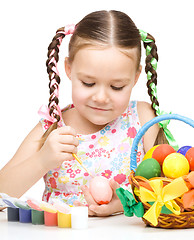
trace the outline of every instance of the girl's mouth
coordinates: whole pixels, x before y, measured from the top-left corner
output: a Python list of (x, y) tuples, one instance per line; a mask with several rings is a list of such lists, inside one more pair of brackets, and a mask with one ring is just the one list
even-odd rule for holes
[(91, 109), (98, 111), (109, 111), (111, 109), (105, 109), (96, 107), (92, 107), (90, 106)]

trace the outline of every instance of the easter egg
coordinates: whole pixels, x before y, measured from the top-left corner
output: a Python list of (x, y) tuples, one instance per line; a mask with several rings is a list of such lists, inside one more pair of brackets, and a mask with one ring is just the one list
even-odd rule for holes
[(174, 153), (176, 152), (174, 148), (171, 146), (167, 144), (162, 144), (160, 145), (153, 151), (152, 158), (156, 159), (159, 163), (161, 165), (162, 165), (164, 160), (169, 154)]
[(185, 157), (186, 157), (188, 161), (190, 166), (190, 170), (193, 171), (194, 169), (194, 147), (191, 148), (186, 152)]
[(189, 173), (189, 163), (185, 156), (179, 153), (171, 153), (165, 158), (162, 166), (163, 172), (166, 177), (173, 178), (173, 179), (176, 178), (180, 177)]
[(102, 176), (97, 176), (93, 178), (92, 178), (91, 182), (90, 180), (89, 190), (91, 194), (95, 201), (99, 204), (106, 204), (110, 202), (112, 198), (113, 192), (112, 188), (110, 187), (109, 180), (106, 178)]
[(138, 166), (136, 171), (135, 176), (141, 176), (147, 179), (149, 179), (155, 177), (160, 177), (161, 175), (161, 169), (160, 165), (155, 159), (151, 158), (147, 159), (141, 162)]
[(191, 147), (192, 146), (184, 146), (180, 148), (177, 152), (178, 153), (180, 153), (185, 156), (187, 152)]
[(143, 161), (146, 159), (151, 158), (152, 158), (153, 151), (160, 145), (157, 145), (148, 150), (144, 156)]

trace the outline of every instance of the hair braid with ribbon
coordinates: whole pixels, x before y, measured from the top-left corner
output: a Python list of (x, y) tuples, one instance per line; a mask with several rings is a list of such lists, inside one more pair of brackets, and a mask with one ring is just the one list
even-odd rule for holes
[[(152, 103), (152, 107), (156, 115), (158, 116), (167, 113), (159, 109), (159, 105), (157, 93), (157, 71), (156, 73), (157, 67), (158, 57), (156, 43), (155, 45), (155, 40), (153, 36), (141, 30), (139, 30), (140, 35), (144, 45), (144, 47), (146, 50), (146, 62), (145, 71), (147, 75), (147, 81), (148, 93), (150, 97)], [(171, 120), (166, 120), (168, 121), (163, 121), (159, 123), (160, 128), (162, 128), (169, 144), (174, 147), (175, 150), (178, 150), (178, 146), (172, 134), (167, 127), (170, 121)]]
[(50, 116), (56, 119), (57, 123), (58, 122), (61, 120), (61, 116), (59, 106), (58, 108), (59, 98), (58, 100), (59, 92), (59, 88), (60, 80), (59, 73), (57, 67), (57, 63), (59, 59), (59, 48), (61, 44), (62, 40), (65, 36), (65, 33), (62, 28), (58, 30), (57, 30), (56, 34), (48, 48), (48, 52), (47, 56), (48, 58), (46, 62), (47, 70), (48, 75), (49, 73), (49, 78), (50, 82), (49, 83), (50, 92), (49, 105), (48, 103), (49, 112)]
[(156, 73), (158, 59), (157, 48), (156, 46), (154, 37), (149, 34), (144, 32), (145, 31), (140, 30), (141, 39), (142, 39), (144, 46), (144, 47), (146, 50), (146, 62), (145, 71), (147, 75), (147, 80), (148, 93), (150, 97), (152, 103), (152, 107), (156, 115), (160, 115), (159, 111), (158, 113), (159, 108), (159, 104), (157, 94), (157, 87), (156, 89), (157, 83), (157, 71)]
[(48, 107), (44, 105), (40, 108), (38, 113), (43, 117), (52, 123), (53, 123), (53, 127), (52, 128), (49, 132), (50, 132), (58, 126), (62, 126), (62, 117), (61, 110), (58, 104), (59, 104), (59, 90), (60, 78), (59, 73), (57, 67), (57, 63), (59, 59), (59, 48), (62, 42), (62, 40), (66, 35), (71, 34), (73, 33), (75, 29), (75, 25), (71, 24), (57, 30), (55, 35), (50, 44), (48, 48), (48, 52), (47, 56), (48, 58), (46, 62), (47, 70), (47, 74), (48, 72), (50, 82), (49, 83), (50, 94)]
[(42, 105), (38, 112), (40, 116), (41, 116), (47, 120), (52, 123), (52, 124), (43, 135), (42, 138), (41, 143), (43, 144), (50, 133), (59, 126), (61, 127), (62, 125), (62, 115), (61, 110), (58, 104), (59, 104), (59, 90), (60, 78), (59, 73), (57, 67), (57, 63), (59, 59), (59, 48), (64, 37), (69, 34), (73, 34), (73, 33), (75, 29), (75, 24), (71, 24), (57, 30), (55, 35), (50, 44), (48, 48), (48, 52), (47, 56), (48, 58), (46, 62), (47, 70), (47, 74), (48, 72), (50, 82), (49, 83), (50, 94), (48, 106)]

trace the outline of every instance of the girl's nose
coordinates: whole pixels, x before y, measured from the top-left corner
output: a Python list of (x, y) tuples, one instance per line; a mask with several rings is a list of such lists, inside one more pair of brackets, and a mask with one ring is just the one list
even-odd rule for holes
[(103, 87), (96, 89), (96, 91), (93, 95), (93, 101), (100, 103), (108, 103), (109, 101), (109, 99), (108, 94), (105, 88)]

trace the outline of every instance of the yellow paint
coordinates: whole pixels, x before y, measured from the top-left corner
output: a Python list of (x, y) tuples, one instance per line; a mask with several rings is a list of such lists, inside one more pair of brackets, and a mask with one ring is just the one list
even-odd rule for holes
[(59, 212), (58, 213), (58, 227), (63, 228), (71, 228), (71, 214), (66, 214)]

